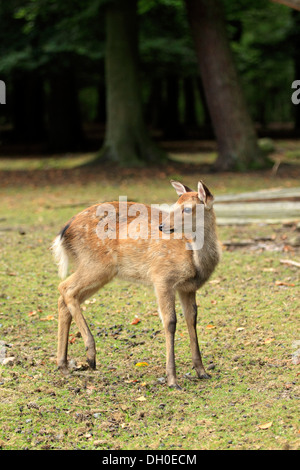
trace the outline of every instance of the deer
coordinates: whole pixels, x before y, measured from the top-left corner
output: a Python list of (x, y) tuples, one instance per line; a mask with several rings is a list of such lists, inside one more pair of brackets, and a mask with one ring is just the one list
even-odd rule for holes
[[(138, 204), (138, 210), (145, 213), (141, 219), (148, 231), (145, 236), (126, 237), (122, 231), (126, 230), (135, 220), (132, 210), (135, 203), (115, 201), (107, 205), (115, 211), (114, 218), (106, 209), (107, 203), (95, 204), (71, 218), (54, 240), (52, 247), (62, 281), (59, 285), (57, 367), (64, 374), (69, 374), (67, 355), (70, 323), (75, 322), (84, 341), (88, 366), (92, 369), (96, 369), (96, 349), (94, 339), (79, 306), (115, 277), (129, 281), (147, 284), (154, 287), (158, 305), (158, 312), (165, 332), (167, 385), (171, 388), (180, 389), (176, 375), (174, 343), (177, 319), (175, 308), (175, 296), (179, 295), (189, 335), (193, 367), (199, 380), (211, 378), (204, 368), (197, 335), (197, 314), (196, 291), (206, 283), (214, 271), (221, 258), (221, 246), (217, 236), (216, 219), (213, 207), (214, 197), (203, 181), (198, 181), (197, 192), (177, 181), (170, 180), (179, 198), (169, 211), (157, 210), (153, 212), (150, 206)], [(199, 224), (204, 238), (202, 244), (196, 243), (195, 227)], [(74, 263), (73, 272), (67, 277), (69, 261)], [(99, 223), (104, 223), (103, 236), (99, 236)], [(156, 228), (155, 237), (149, 236), (152, 227)], [(115, 220), (115, 227), (109, 230), (110, 220)], [(186, 220), (184, 234), (182, 230), (184, 219)]]

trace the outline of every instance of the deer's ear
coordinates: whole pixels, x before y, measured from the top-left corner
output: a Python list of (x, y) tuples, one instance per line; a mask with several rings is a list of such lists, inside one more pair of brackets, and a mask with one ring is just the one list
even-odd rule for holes
[(198, 184), (198, 196), (201, 202), (203, 202), (205, 206), (209, 209), (212, 207), (214, 199), (213, 195), (211, 193), (205, 184), (201, 181), (199, 181)]
[(192, 192), (193, 190), (179, 182), (172, 180), (170, 181), (172, 185), (175, 189), (178, 195), (180, 196), (185, 193), (188, 192)]

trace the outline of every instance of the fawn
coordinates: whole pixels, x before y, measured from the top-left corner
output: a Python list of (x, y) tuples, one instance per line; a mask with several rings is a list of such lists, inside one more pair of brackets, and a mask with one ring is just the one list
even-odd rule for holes
[[(80, 304), (115, 277), (146, 283), (154, 286), (158, 304), (158, 311), (164, 327), (166, 340), (166, 374), (169, 387), (180, 388), (177, 382), (175, 365), (174, 340), (176, 326), (175, 295), (178, 291), (189, 333), (193, 365), (199, 378), (210, 378), (203, 365), (199, 348), (196, 329), (197, 314), (196, 291), (209, 279), (220, 259), (221, 250), (216, 231), (216, 224), (213, 206), (213, 196), (203, 182), (198, 182), (198, 191), (194, 191), (178, 181), (170, 181), (179, 196), (176, 204), (167, 212), (130, 202), (114, 202), (93, 205), (72, 218), (55, 239), (52, 247), (59, 266), (59, 273), (62, 278), (66, 277), (69, 259), (73, 260), (76, 270), (58, 286), (60, 295), (58, 302), (59, 319), (58, 324), (58, 343), (57, 366), (64, 373), (68, 372), (67, 354), (69, 330), (72, 318), (77, 325), (85, 344), (88, 365), (94, 370), (96, 366), (96, 352), (94, 339), (80, 309)], [(128, 237), (128, 228), (137, 220), (132, 214), (134, 208), (140, 215), (140, 227), (143, 223), (147, 233)], [(205, 240), (200, 247), (196, 244), (195, 227), (199, 224)], [(149, 234), (149, 229), (153, 235), (153, 228), (157, 229), (155, 238)], [(186, 228), (182, 234), (183, 221)]]

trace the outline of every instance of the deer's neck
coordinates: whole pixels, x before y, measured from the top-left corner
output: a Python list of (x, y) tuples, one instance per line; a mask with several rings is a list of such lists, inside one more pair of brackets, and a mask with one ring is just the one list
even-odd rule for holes
[(221, 251), (220, 244), (218, 240), (216, 232), (216, 228), (215, 217), (214, 217), (207, 221), (205, 220), (203, 233), (201, 234), (202, 238), (196, 238), (191, 242), (191, 246), (193, 251), (193, 261), (201, 281), (205, 282), (211, 275), (220, 260), (221, 255)]

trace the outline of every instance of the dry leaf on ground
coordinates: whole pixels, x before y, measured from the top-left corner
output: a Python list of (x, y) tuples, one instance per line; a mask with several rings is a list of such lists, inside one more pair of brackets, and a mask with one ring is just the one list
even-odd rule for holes
[(272, 426), (273, 422), (269, 422), (264, 424), (258, 425), (258, 428), (263, 430), (266, 429), (270, 428)]

